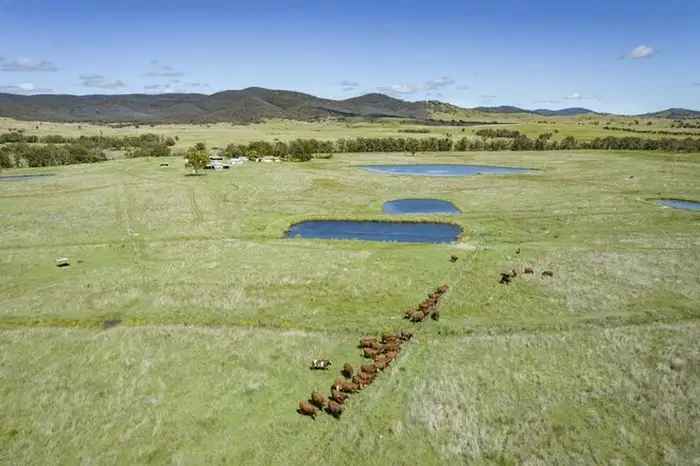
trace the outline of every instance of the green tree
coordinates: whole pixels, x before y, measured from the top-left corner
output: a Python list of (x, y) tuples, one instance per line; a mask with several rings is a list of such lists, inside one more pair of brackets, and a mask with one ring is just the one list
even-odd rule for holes
[(9, 150), (7, 148), (1, 147), (0, 148), (0, 171), (3, 169), (8, 168), (12, 168), (13, 164), (9, 154)]
[(185, 154), (186, 164), (187, 168), (192, 168), (195, 174), (200, 170), (205, 168), (209, 161), (209, 156), (208, 152), (204, 143), (198, 143), (192, 147), (187, 150)]

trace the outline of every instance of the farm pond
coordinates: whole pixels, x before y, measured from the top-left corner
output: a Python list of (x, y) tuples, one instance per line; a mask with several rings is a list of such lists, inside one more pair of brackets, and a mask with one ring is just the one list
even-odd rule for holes
[(657, 204), (664, 206), (678, 209), (691, 210), (700, 210), (700, 202), (690, 201), (686, 200), (670, 199), (661, 199), (657, 200)]
[(527, 168), (472, 165), (456, 164), (393, 164), (389, 165), (364, 165), (360, 167), (371, 172), (398, 175), (423, 176), (441, 176), (445, 177), (454, 176), (468, 176), (486, 174), (511, 174), (526, 173), (531, 170)]
[(413, 243), (448, 243), (456, 241), (462, 232), (462, 228), (456, 224), (433, 222), (420, 223), (416, 222), (364, 221), (339, 220), (316, 220), (302, 222), (292, 225), (286, 233), (287, 238), (339, 239), (344, 240), (356, 240)]

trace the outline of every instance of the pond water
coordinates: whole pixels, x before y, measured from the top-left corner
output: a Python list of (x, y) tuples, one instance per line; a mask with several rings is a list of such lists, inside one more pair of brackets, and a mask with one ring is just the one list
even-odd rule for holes
[(416, 243), (447, 243), (455, 241), (463, 231), (457, 224), (440, 223), (423, 223), (401, 222), (330, 220), (322, 221), (306, 221), (292, 225), (285, 235), (290, 238), (341, 239), (349, 240), (386, 241)]
[(399, 199), (384, 203), (383, 208), (383, 212), (387, 214), (430, 214), (434, 213), (457, 214), (461, 211), (455, 206), (451, 202), (437, 199)]
[(35, 174), (31, 175), (10, 175), (0, 176), (0, 182), (5, 181), (22, 181), (29, 180), (35, 178), (53, 176), (53, 174)]
[(526, 168), (471, 165), (453, 164), (393, 164), (391, 165), (365, 165), (361, 167), (368, 171), (373, 172), (397, 175), (426, 176), (467, 176), (485, 174), (510, 174), (525, 173), (531, 170)]
[(657, 204), (665, 206), (679, 209), (692, 210), (700, 210), (700, 202), (690, 201), (685, 200), (667, 199), (659, 200), (658, 199)]

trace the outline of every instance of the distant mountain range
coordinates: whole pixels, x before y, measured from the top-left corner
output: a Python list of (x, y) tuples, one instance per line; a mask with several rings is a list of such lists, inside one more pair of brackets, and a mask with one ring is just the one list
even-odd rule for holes
[(574, 116), (586, 114), (593, 114), (598, 113), (592, 110), (578, 107), (568, 108), (557, 110), (543, 109), (529, 110), (512, 106), (497, 106), (493, 107), (477, 107), (472, 110), (488, 113), (517, 113), (534, 114), (544, 116)]
[[(306, 120), (327, 117), (363, 117), (370, 118), (389, 117), (422, 120), (432, 119), (436, 113), (525, 114), (545, 116), (573, 116), (597, 113), (586, 108), (569, 108), (558, 110), (539, 109), (529, 110), (511, 106), (481, 107), (466, 109), (438, 101), (426, 101), (410, 102), (375, 93), (342, 100), (326, 99), (298, 92), (251, 87), (241, 90), (229, 90), (210, 95), (198, 94), (157, 94), (93, 95), (80, 96), (70, 95), (38, 95), (28, 96), (9, 94), (0, 94), (0, 116), (26, 120), (46, 121), (171, 123), (252, 122), (270, 118), (280, 118)], [(640, 116), (667, 118), (700, 117), (700, 112), (683, 109), (670, 109)]]
[(226, 91), (210, 95), (198, 94), (166, 94), (90, 95), (84, 96), (62, 95), (40, 95), (28, 96), (0, 94), (0, 116), (26, 120), (69, 121), (201, 123), (208, 122), (250, 122), (270, 118), (282, 118), (306, 120), (328, 116), (369, 117), (397, 117), (427, 120), (430, 116), (425, 102), (408, 102), (379, 94), (370, 94), (343, 100), (324, 99), (298, 92), (251, 87), (246, 89)]
[(691, 110), (682, 108), (671, 108), (666, 110), (640, 115), (641, 117), (662, 118), (676, 119), (691, 118), (700, 118), (700, 111)]

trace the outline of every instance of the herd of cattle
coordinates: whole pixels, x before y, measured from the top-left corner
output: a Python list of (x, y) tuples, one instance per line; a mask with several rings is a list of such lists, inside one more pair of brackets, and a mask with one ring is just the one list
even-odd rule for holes
[[(385, 333), (380, 337), (367, 336), (360, 339), (359, 347), (362, 351), (362, 355), (372, 362), (354, 367), (348, 363), (344, 364), (341, 373), (342, 377), (338, 377), (330, 387), (330, 396), (328, 397), (317, 391), (312, 392), (310, 399), (306, 401), (300, 400), (297, 412), (315, 419), (319, 410), (324, 411), (338, 419), (344, 411), (346, 401), (350, 395), (364, 389), (372, 384), (380, 373), (390, 366), (394, 360), (398, 357), (403, 345), (412, 339), (413, 333), (404, 331), (395, 334)], [(435, 320), (439, 320), (439, 311), (438, 306), (440, 298), (447, 292), (448, 286), (443, 284), (415, 308), (408, 310), (404, 317), (412, 322), (421, 322), (430, 317)], [(325, 360), (313, 360), (311, 369), (327, 370), (331, 365), (331, 361)]]

